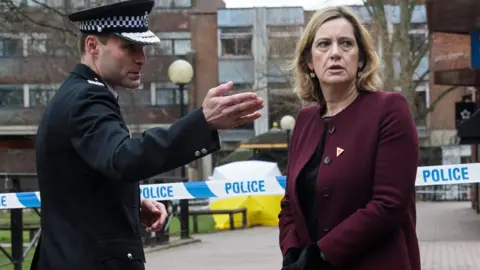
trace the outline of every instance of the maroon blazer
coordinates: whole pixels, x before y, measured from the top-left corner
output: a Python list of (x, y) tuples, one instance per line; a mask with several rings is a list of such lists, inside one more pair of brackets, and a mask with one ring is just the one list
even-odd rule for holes
[[(368, 270), (421, 270), (418, 241), (416, 234), (415, 182), (419, 156), (419, 146), (416, 128), (406, 99), (400, 93), (384, 92), (361, 92), (355, 101), (329, 121), (324, 153), (318, 175), (316, 190), (319, 241), (317, 243), (327, 260), (337, 269)], [(296, 188), (297, 177), (316, 149), (324, 129), (324, 122), (320, 116), (320, 106), (314, 105), (302, 109), (297, 117), (290, 144), (287, 172), (287, 185), (279, 216), (280, 246), (283, 256), (290, 247), (303, 247), (310, 242), (308, 233), (299, 204)], [(341, 154), (337, 155), (337, 150), (344, 149)]]

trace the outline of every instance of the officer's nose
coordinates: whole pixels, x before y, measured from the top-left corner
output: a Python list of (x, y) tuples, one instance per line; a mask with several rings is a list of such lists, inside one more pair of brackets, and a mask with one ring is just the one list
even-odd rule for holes
[(139, 65), (143, 65), (146, 64), (147, 60), (145, 51), (143, 49), (138, 51), (137, 51), (134, 57), (135, 61), (135, 63)]

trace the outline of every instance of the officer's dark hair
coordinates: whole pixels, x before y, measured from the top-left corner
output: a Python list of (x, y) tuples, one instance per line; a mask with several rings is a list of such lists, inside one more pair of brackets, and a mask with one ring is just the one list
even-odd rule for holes
[[(85, 42), (87, 37), (92, 34), (81, 33), (79, 34), (78, 43), (78, 48), (80, 52), (81, 55), (84, 55), (86, 51), (85, 48)], [(104, 46), (107, 43), (110, 36), (110, 34), (96, 34), (95, 35)]]

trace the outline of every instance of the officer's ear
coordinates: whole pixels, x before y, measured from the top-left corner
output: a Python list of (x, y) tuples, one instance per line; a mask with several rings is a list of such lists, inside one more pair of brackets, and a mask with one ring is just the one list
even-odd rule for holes
[(92, 35), (88, 35), (85, 40), (85, 52), (87, 52), (93, 55), (97, 55), (99, 52), (99, 45), (100, 45), (99, 41), (96, 36)]

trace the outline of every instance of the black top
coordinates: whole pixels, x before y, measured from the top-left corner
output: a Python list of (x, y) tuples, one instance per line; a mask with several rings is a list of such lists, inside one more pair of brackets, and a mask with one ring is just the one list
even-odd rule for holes
[(318, 221), (316, 218), (316, 184), (324, 150), (326, 133), (328, 129), (328, 123), (330, 119), (325, 117), (324, 132), (315, 152), (300, 173), (297, 182), (297, 191), (300, 204), (310, 236), (313, 242), (318, 241), (317, 228)]

